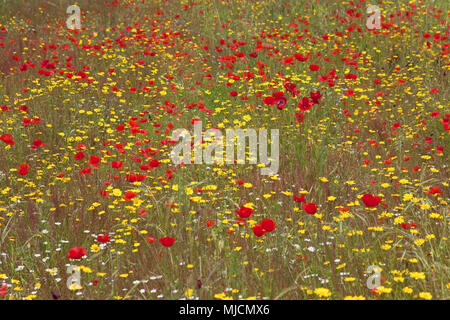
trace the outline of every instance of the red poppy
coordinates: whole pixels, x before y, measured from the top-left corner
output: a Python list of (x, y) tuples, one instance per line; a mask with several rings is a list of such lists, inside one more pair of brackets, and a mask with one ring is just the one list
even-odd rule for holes
[(125, 201), (129, 201), (133, 198), (137, 196), (137, 193), (131, 191), (127, 191), (125, 194), (124, 199)]
[(309, 68), (311, 71), (317, 71), (321, 68), (317, 65), (310, 65)]
[(83, 159), (85, 158), (85, 154), (84, 153), (80, 151), (80, 153), (79, 151), (76, 155), (75, 153), (74, 159), (78, 161)]
[(163, 246), (168, 247), (172, 246), (175, 241), (175, 238), (169, 237), (163, 237), (159, 239), (160, 242)]
[(249, 218), (251, 216), (254, 211), (253, 209), (245, 207), (246, 206), (241, 206), (239, 210), (236, 209), (235, 212), (242, 218)]
[(317, 211), (317, 206), (313, 203), (310, 203), (303, 205), (303, 210), (304, 208), (305, 212), (311, 215), (316, 213)]
[(303, 97), (299, 102), (297, 107), (301, 110), (304, 111), (308, 110), (312, 107), (314, 103), (311, 101), (310, 101), (308, 97)]
[(104, 243), (106, 243), (110, 241), (109, 235), (107, 234), (103, 236), (99, 235), (97, 238), (97, 242)]
[(276, 223), (271, 219), (265, 219), (261, 221), (261, 225), (265, 231), (270, 232), (276, 229)]
[(289, 82), (284, 84), (284, 88), (290, 93), (291, 93), (292, 97), (294, 97), (301, 91), (297, 89), (295, 84), (291, 83), (290, 84)]
[(22, 163), (19, 167), (18, 172), (20, 175), (24, 175), (28, 174), (30, 166), (28, 164)]
[(296, 53), (298, 54), (294, 54), (295, 59), (299, 61), (303, 62), (308, 60), (309, 54), (306, 56), (304, 56), (301, 54)]
[(0, 294), (1, 296), (5, 296), (7, 294), (6, 287), (7, 289), (7, 285), (5, 284), (1, 286), (0, 290)]
[(305, 195), (303, 194), (299, 197), (295, 195), (293, 195), (293, 200), (296, 202), (301, 203), (303, 203), (301, 202), (306, 203)]
[(285, 97), (283, 92), (278, 91), (278, 92), (273, 93), (272, 96), (266, 97), (263, 100), (263, 102), (267, 105), (276, 105), (279, 110), (281, 110), (286, 106), (287, 100)]
[(298, 112), (294, 114), (296, 115), (295, 116), (296, 120), (299, 124), (303, 123), (305, 118), (303, 113), (302, 112)]
[(318, 104), (320, 99), (321, 99), (322, 95), (321, 95), (320, 91), (316, 91), (318, 92), (310, 92), (310, 97), (312, 100), (314, 104)]
[(80, 168), (80, 172), (79, 170), (81, 176), (87, 176), (85, 175), (90, 174), (92, 173), (91, 170), (92, 172), (91, 168), (82, 168), (81, 170)]
[(86, 250), (82, 247), (75, 247), (71, 249), (70, 249), (66, 258), (67, 259), (80, 259), (86, 255)]
[(36, 139), (36, 141), (35, 139), (30, 147), (33, 149), (36, 149), (38, 147), (43, 147), (45, 146), (44, 142), (43, 144), (41, 139)]
[(379, 197), (375, 196), (371, 194), (365, 194), (361, 199), (367, 207), (375, 207), (380, 203), (382, 199)]
[(152, 168), (154, 168), (160, 166), (160, 162), (158, 160), (154, 159), (153, 159), (149, 161), (148, 166)]
[(99, 167), (99, 164), (101, 160), (101, 158), (97, 156), (90, 156), (90, 161), (87, 163), (90, 164), (96, 167)]
[(0, 136), (0, 140), (1, 140), (7, 144), (10, 145), (15, 145), (15, 141), (13, 140), (13, 136), (10, 134), (4, 134)]
[(111, 164), (112, 168), (114, 168), (118, 170), (122, 167), (123, 162), (121, 161), (112, 161)]
[(262, 226), (258, 224), (253, 227), (253, 231), (255, 235), (255, 236), (260, 237), (266, 233), (266, 232)]
[(209, 227), (216, 225), (215, 224), (215, 222), (211, 220), (210, 220), (206, 222), (206, 226)]
[(430, 187), (428, 192), (426, 193), (431, 194), (442, 194), (442, 192), (439, 186), (434, 186), (436, 187)]
[(154, 243), (156, 239), (152, 237), (148, 236), (147, 235), (146, 240), (147, 242), (151, 244), (152, 243)]

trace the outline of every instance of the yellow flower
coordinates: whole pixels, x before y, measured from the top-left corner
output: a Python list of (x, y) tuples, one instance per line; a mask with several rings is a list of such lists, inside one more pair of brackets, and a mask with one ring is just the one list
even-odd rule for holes
[(330, 297), (331, 295), (331, 293), (329, 289), (325, 288), (316, 288), (314, 291), (315, 294), (320, 297)]
[(413, 194), (409, 193), (407, 193), (403, 195), (403, 201), (408, 201), (414, 198)]
[(367, 299), (363, 296), (347, 296), (343, 299), (346, 300), (365, 300)]
[(78, 284), (76, 282), (72, 283), (69, 287), (69, 290), (75, 291), (77, 290), (81, 290), (83, 287)]
[(425, 274), (422, 272), (411, 272), (410, 275), (410, 277), (416, 280), (423, 279), (425, 279)]
[(91, 252), (96, 253), (100, 251), (100, 247), (96, 244), (92, 244), (90, 248)]
[(347, 277), (343, 280), (346, 282), (352, 282), (356, 280), (356, 278), (352, 277)]
[(411, 294), (413, 291), (413, 289), (409, 287), (405, 287), (401, 290), (404, 292), (408, 294)]
[(114, 190), (113, 188), (112, 194), (117, 197), (120, 197), (122, 195), (122, 191), (119, 189), (115, 188)]
[(419, 295), (419, 297), (426, 300), (430, 300), (432, 299), (432, 295), (428, 292), (420, 292)]
[(376, 289), (377, 293), (387, 293), (385, 294), (391, 293), (392, 289), (393, 288), (387, 288), (383, 286), (381, 286)]
[(224, 300), (231, 300), (234, 298), (226, 296), (226, 294), (224, 293), (217, 293), (219, 294), (215, 294), (214, 297), (214, 298)]
[(187, 289), (185, 292), (185, 297), (192, 297), (194, 293), (194, 290), (192, 289)]

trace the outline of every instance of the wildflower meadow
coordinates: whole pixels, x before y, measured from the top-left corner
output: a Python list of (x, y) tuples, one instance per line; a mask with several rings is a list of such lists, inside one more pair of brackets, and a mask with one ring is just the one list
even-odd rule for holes
[(449, 0), (389, 0), (383, 1), (283, 0), (0, 0), (0, 300), (332, 300), (446, 300), (450, 298), (449, 229), (450, 74)]

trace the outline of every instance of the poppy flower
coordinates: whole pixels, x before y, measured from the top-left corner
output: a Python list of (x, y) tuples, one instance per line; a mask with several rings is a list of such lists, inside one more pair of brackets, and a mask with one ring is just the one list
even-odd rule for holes
[(108, 234), (104, 235), (105, 236), (98, 235), (97, 240), (97, 242), (104, 243), (110, 242), (110, 239)]
[(210, 227), (215, 225), (215, 222), (211, 220), (209, 220), (205, 223), (207, 227)]
[(311, 71), (317, 71), (321, 68), (317, 65), (310, 65), (309, 68)]
[(308, 56), (304, 56), (301, 54), (297, 54), (299, 53), (295, 54), (294, 53), (294, 58), (299, 61), (303, 62), (308, 60), (309, 54)]
[(279, 96), (281, 97), (276, 97), (275, 99), (275, 103), (274, 103), (277, 107), (277, 109), (281, 110), (286, 106), (287, 100), (284, 96)]
[(125, 194), (124, 199), (125, 201), (129, 201), (138, 195), (137, 194), (137, 193), (131, 191), (127, 191)]
[(252, 214), (254, 211), (253, 209), (243, 206), (242, 205), (238, 211), (236, 208), (235, 212), (241, 217), (239, 218), (249, 218)]
[(312, 107), (314, 103), (311, 101), (310, 101), (308, 97), (303, 97), (299, 102), (297, 106), (300, 110), (304, 111), (308, 110)]
[(379, 197), (375, 196), (371, 194), (365, 194), (361, 199), (366, 206), (367, 207), (375, 207), (380, 203), (382, 199)]
[(86, 176), (88, 174), (92, 174), (91, 170), (92, 172), (91, 168), (83, 168), (79, 170), (81, 176)]
[(264, 230), (268, 232), (274, 231), (276, 227), (276, 223), (271, 219), (265, 219), (261, 221), (261, 225)]
[(75, 153), (74, 159), (78, 161), (83, 159), (85, 158), (85, 154), (84, 153), (80, 151), (80, 153), (79, 151), (76, 155)]
[(24, 175), (28, 174), (30, 166), (28, 164), (22, 163), (19, 167), (18, 172), (20, 175)]
[(304, 211), (308, 214), (312, 215), (316, 213), (317, 211), (317, 206), (313, 203), (309, 203), (304, 205), (302, 206), (304, 207), (302, 207)]
[(266, 230), (261, 226), (263, 225), (258, 224), (253, 227), (253, 231), (255, 235), (255, 236), (260, 237), (266, 233)]
[(442, 192), (439, 186), (434, 186), (436, 187), (430, 187), (428, 192), (426, 193), (429, 194), (442, 194)]
[(38, 147), (43, 147), (45, 146), (44, 142), (43, 144), (41, 139), (36, 139), (36, 141), (35, 139), (30, 147), (33, 149), (36, 149)]
[(70, 249), (66, 258), (67, 259), (80, 259), (84, 256), (86, 255), (86, 250), (82, 247), (75, 247), (71, 249)]
[(116, 168), (114, 169), (119, 170), (122, 166), (123, 162), (121, 161), (112, 161), (111, 164), (112, 168)]
[(163, 246), (168, 247), (172, 246), (175, 241), (175, 238), (169, 237), (163, 237), (159, 239), (160, 242)]
[(295, 84), (291, 83), (286, 83), (285, 82), (284, 87), (290, 94), (291, 92), (292, 97), (295, 97), (298, 92), (299, 94), (299, 90), (297, 89)]
[(272, 96), (266, 97), (263, 100), (263, 102), (267, 105), (276, 105), (279, 110), (281, 110), (286, 106), (287, 100), (283, 92), (278, 91), (278, 92), (273, 93)]
[(0, 136), (0, 140), (1, 140), (7, 144), (10, 145), (15, 145), (15, 141), (13, 140), (13, 136), (10, 134), (4, 134)]
[(154, 168), (160, 166), (160, 162), (158, 160), (154, 159), (153, 159), (149, 161), (148, 166), (152, 168)]
[(299, 124), (303, 123), (305, 118), (303, 113), (302, 112), (298, 112), (294, 114), (296, 115), (295, 116), (296, 120)]
[(306, 204), (306, 202), (305, 195), (303, 194), (299, 197), (295, 195), (293, 195), (293, 199), (295, 202), (302, 203), (302, 202)]
[(99, 167), (99, 164), (101, 160), (101, 158), (97, 156), (90, 156), (90, 160), (89, 160), (88, 164), (90, 164), (96, 167)]
[(7, 294), (6, 287), (7, 289), (7, 285), (5, 284), (1, 286), (0, 290), (0, 294), (1, 296), (5, 296)]
[(322, 95), (321, 95), (320, 91), (316, 91), (318, 92), (310, 92), (310, 97), (312, 100), (314, 104), (318, 104), (320, 99), (321, 99)]

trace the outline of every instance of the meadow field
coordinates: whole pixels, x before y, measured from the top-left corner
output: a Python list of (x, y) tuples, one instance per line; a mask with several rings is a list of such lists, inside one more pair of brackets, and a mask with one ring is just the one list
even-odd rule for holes
[[(450, 69), (449, 0), (332, 1), (318, 0), (77, 0), (0, 0), (0, 300), (65, 299), (257, 299), (365, 299), (369, 300), (398, 299), (446, 300), (450, 298), (449, 229)], [(270, 142), (271, 160), (278, 164), (270, 174), (261, 174), (267, 163), (253, 163), (248, 149), (246, 164), (228, 162), (177, 164), (173, 162), (174, 130), (184, 128), (191, 133), (199, 122), (204, 130), (265, 130), (279, 132), (277, 160)], [(218, 140), (205, 136), (191, 146), (203, 151)], [(80, 28), (74, 27), (76, 11), (66, 10), (73, 4), (80, 8)], [(380, 23), (366, 9), (373, 4), (379, 11)]]

